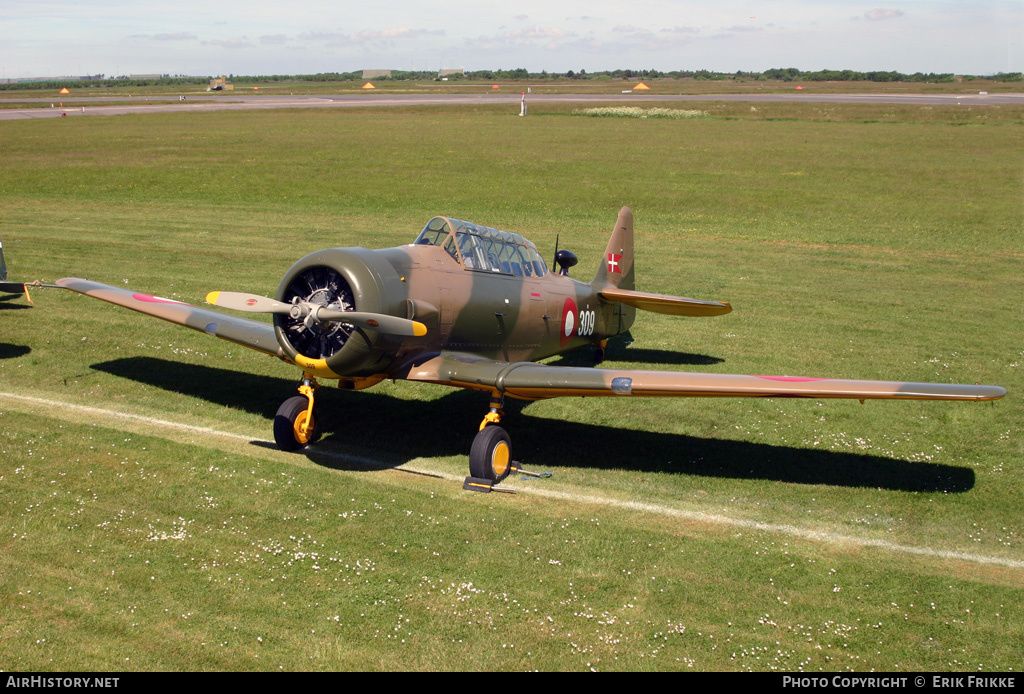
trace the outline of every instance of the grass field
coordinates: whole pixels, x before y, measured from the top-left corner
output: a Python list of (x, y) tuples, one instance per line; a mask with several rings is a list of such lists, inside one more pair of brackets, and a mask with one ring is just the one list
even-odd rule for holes
[[(512, 482), (519, 495), (475, 495), (460, 490), (469, 444), (487, 403), (479, 394), (399, 382), (355, 393), (321, 390), (327, 435), (304, 455), (283, 454), (269, 444), (272, 413), (293, 391), (298, 371), (254, 352), (71, 293), (35, 290), (33, 309), (18, 297), (0, 296), (0, 574), (0, 665), (6, 670), (303, 670), (307, 669), (640, 670), (1019, 670), (1024, 646), (1023, 407), (1021, 110), (893, 106), (690, 104), (710, 117), (687, 120), (578, 117), (570, 107), (534, 108), (526, 119), (503, 107), (308, 110), (55, 119), (0, 123), (0, 232), (11, 275), (30, 280), (78, 276), (196, 303), (213, 288), (269, 294), (292, 261), (319, 247), (407, 244), (432, 215), (444, 214), (522, 233), (552, 256), (556, 237), (581, 258), (577, 275), (589, 277), (622, 204), (636, 214), (638, 289), (732, 302), (733, 314), (703, 321), (648, 314), (608, 350), (610, 363), (662, 369), (998, 384), (1010, 393), (996, 404), (707, 400), (555, 400), (511, 407), (506, 422), (519, 460), (553, 478)], [(586, 364), (586, 353), (556, 358), (557, 363)]]

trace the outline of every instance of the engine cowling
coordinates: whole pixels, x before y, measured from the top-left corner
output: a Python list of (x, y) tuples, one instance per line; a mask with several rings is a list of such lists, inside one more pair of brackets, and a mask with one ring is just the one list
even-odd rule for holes
[[(392, 265), (374, 251), (363, 248), (335, 248), (314, 252), (295, 263), (283, 277), (275, 295), (278, 302), (291, 303), (295, 299), (339, 311), (358, 311), (402, 316), (405, 312), (403, 291), (400, 278)], [(290, 359), (304, 369), (321, 378), (362, 379), (383, 374), (393, 361), (401, 345), (401, 337), (336, 321), (316, 323), (277, 313), (274, 317), (275, 332), (282, 348)]]

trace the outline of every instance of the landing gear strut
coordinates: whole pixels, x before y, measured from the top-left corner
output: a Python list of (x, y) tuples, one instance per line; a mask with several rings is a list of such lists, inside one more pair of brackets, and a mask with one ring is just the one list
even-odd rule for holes
[(279, 407), (274, 420), (274, 439), (280, 450), (291, 452), (298, 450), (319, 439), (320, 433), (314, 413), (314, 392), (318, 385), (311, 374), (306, 373), (298, 390), (302, 394), (288, 399)]

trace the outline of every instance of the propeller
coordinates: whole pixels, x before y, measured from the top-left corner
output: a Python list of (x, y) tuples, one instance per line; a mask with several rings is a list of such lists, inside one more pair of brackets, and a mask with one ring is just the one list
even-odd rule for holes
[(320, 305), (295, 299), (293, 303), (289, 304), (261, 296), (238, 292), (214, 291), (207, 294), (206, 301), (215, 306), (247, 312), (280, 314), (287, 315), (296, 320), (302, 320), (309, 328), (314, 324), (329, 322), (346, 323), (362, 329), (368, 329), (401, 336), (424, 336), (427, 332), (426, 326), (422, 323), (385, 314), (330, 309)]

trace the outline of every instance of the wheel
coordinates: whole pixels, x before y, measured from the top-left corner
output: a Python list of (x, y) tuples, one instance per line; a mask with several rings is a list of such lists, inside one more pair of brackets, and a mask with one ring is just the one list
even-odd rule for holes
[(279, 448), (284, 451), (296, 451), (317, 440), (320, 435), (315, 415), (313, 419), (313, 429), (308, 435), (303, 436), (299, 429), (306, 419), (309, 402), (307, 398), (302, 396), (295, 396), (287, 400), (279, 407), (274, 420), (274, 439)]
[(497, 425), (488, 425), (475, 436), (470, 453), (470, 475), (474, 477), (499, 482), (509, 474), (512, 465), (510, 439), (506, 431)]

